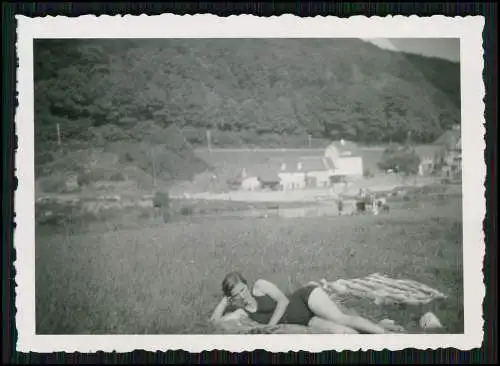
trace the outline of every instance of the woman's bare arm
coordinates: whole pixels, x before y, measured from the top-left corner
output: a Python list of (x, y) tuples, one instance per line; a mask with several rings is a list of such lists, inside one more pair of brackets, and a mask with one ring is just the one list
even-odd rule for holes
[(276, 308), (271, 318), (268, 323), (268, 325), (276, 325), (280, 320), (283, 316), (289, 303), (289, 299), (287, 297), (277, 286), (270, 282), (265, 280), (260, 280), (256, 281), (255, 286), (257, 290), (270, 297), (277, 302)]
[(238, 309), (233, 312), (224, 315), (219, 319), (222, 321), (243, 320), (241, 319), (248, 318), (248, 313), (244, 310), (240, 308), (241, 309)]
[(229, 299), (227, 297), (223, 297), (222, 299), (216, 307), (210, 319), (212, 322), (221, 320), (223, 314), (227, 307), (229, 303)]

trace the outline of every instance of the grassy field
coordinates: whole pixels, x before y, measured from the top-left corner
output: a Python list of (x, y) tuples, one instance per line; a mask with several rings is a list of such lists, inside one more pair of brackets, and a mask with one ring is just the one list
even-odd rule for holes
[(414, 279), (436, 288), (450, 297), (446, 301), (434, 302), (424, 307), (380, 307), (363, 300), (352, 300), (347, 304), (362, 315), (379, 320), (388, 317), (407, 327), (410, 332), (419, 332), (416, 322), (426, 310), (434, 311), (445, 326), (443, 333), (463, 333), (462, 246), (461, 201), (449, 198), (425, 202), (417, 207), (408, 202), (382, 216), (331, 217), (291, 219), (274, 218), (264, 219), (237, 218), (165, 224), (160, 227), (66, 235), (48, 235), (37, 231), (36, 254), (36, 305), (38, 334), (169, 334), (190, 333), (207, 334), (215, 331), (206, 321), (221, 295), (220, 282), (228, 271), (239, 270), (251, 281), (262, 277), (273, 281), (287, 292), (311, 280), (361, 277), (378, 271), (394, 277)]

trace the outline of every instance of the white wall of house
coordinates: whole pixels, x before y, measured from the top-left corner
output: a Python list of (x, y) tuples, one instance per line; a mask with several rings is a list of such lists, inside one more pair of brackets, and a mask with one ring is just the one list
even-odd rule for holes
[(454, 165), (461, 159), (461, 155), (459, 151), (449, 150), (451, 151), (448, 151), (444, 159), (446, 164), (450, 165)]
[(432, 157), (428, 156), (421, 158), (421, 160), (418, 169), (418, 175), (423, 176), (429, 174), (433, 170), (435, 163), (434, 159)]
[(342, 157), (336, 160), (336, 165), (334, 170), (333, 175), (338, 176), (342, 176), (363, 177), (363, 162), (361, 157)]
[(329, 186), (330, 182), (330, 176), (334, 173), (328, 170), (323, 170), (325, 171), (311, 171), (307, 172), (307, 177), (312, 177), (316, 180), (316, 184), (318, 188), (320, 187), (324, 187)]
[(280, 172), (278, 175), (281, 180), (281, 184), (283, 185), (284, 190), (288, 190), (303, 189), (307, 186), (306, 185), (305, 173), (301, 172)]

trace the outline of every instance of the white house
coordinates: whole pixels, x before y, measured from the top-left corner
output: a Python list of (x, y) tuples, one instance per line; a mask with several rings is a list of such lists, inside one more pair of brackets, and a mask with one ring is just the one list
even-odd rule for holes
[(356, 178), (361, 178), (363, 175), (363, 162), (361, 157), (344, 157), (339, 159), (335, 163), (335, 168), (333, 172), (333, 176), (338, 176)]
[(444, 153), (444, 149), (440, 146), (430, 144), (432, 145), (418, 145), (414, 147), (415, 152), (418, 156), (420, 160), (418, 171), (418, 175), (424, 176), (432, 174), (437, 164), (443, 159)]
[(333, 165), (329, 159), (321, 156), (302, 156), (304, 157), (292, 158), (283, 158), (279, 160), (279, 170), (278, 175), (281, 181), (281, 184), (284, 190), (291, 190), (309, 188), (315, 188), (328, 187), (330, 184), (330, 178), (333, 173)]
[(462, 154), (461, 131), (460, 125), (454, 125), (453, 128), (447, 131), (438, 139), (433, 144), (443, 147), (445, 151), (444, 156), (444, 162), (446, 165), (444, 173), (447, 176), (461, 177), (462, 169)]
[(295, 159), (282, 159), (278, 175), (280, 179), (283, 190), (289, 190), (304, 189), (306, 186), (306, 173), (303, 169), (302, 162), (298, 161)]
[(418, 175), (423, 176), (433, 172), (433, 171), (435, 164), (435, 160), (428, 156), (424, 156), (426, 157), (421, 158), (421, 160), (418, 167)]
[(268, 187), (273, 188), (280, 186), (284, 190), (293, 190), (309, 188), (323, 188), (331, 186), (336, 176), (341, 178), (348, 177), (352, 178), (363, 177), (363, 161), (356, 144), (342, 140), (329, 145), (325, 151), (323, 156), (303, 156), (299, 157), (287, 156), (285, 151), (281, 157), (272, 158), (265, 164), (259, 163), (244, 169), (241, 175), (245, 182), (243, 189), (259, 189), (255, 179), (247, 180), (252, 177), (255, 178), (260, 182), (260, 188)]
[(442, 134), (433, 144), (427, 145), (416, 145), (415, 150), (420, 159), (419, 172), (418, 170), (419, 175), (426, 175), (434, 173), (439, 170), (444, 168), (446, 174), (452, 174), (459, 175), (461, 171), (461, 137), (460, 126), (456, 126)]
[(354, 143), (342, 139), (339, 141), (335, 141), (330, 144), (325, 151), (325, 158), (329, 158), (333, 166), (333, 176), (342, 177), (359, 178), (363, 178), (363, 160), (358, 146)]

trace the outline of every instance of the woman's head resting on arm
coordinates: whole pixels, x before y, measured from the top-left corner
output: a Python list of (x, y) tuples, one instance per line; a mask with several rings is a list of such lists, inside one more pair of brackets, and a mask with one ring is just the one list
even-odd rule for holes
[(230, 299), (233, 304), (239, 307), (244, 307), (248, 305), (253, 297), (249, 288), (247, 280), (237, 271), (227, 274), (222, 282), (222, 290), (225, 296)]

